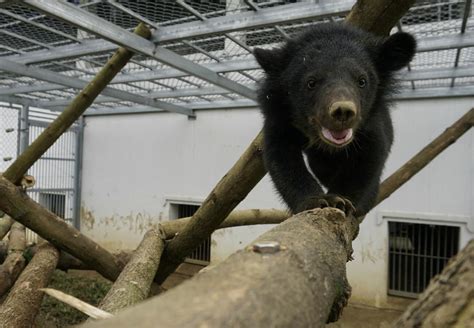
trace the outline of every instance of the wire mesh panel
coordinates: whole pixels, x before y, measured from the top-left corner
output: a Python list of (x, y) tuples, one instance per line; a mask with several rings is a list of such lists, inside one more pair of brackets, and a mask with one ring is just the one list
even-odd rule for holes
[[(73, 130), (66, 131), (55, 143), (32, 167), (28, 172), (36, 178), (36, 184), (34, 188), (30, 190), (30, 195), (33, 199), (70, 223), (72, 223), (73, 218), (75, 193), (74, 187), (75, 177), (77, 131)], [(36, 139), (44, 130), (46, 125), (31, 121), (30, 124), (30, 142)]]
[(0, 172), (5, 171), (12, 162), (13, 162), (17, 155), (18, 149), (18, 109), (13, 107), (5, 106), (0, 106)]
[(388, 293), (392, 295), (410, 297), (416, 298), (419, 293), (423, 292), (429, 283), (430, 279), (441, 272), (450, 258), (454, 256), (458, 251), (459, 247), (459, 227), (428, 224), (420, 224), (401, 222), (389, 222), (389, 286)]
[[(204, 264), (209, 264), (211, 256), (211, 237), (209, 237), (190, 254), (187, 258), (188, 259), (199, 261), (200, 263), (205, 262)], [(196, 212), (199, 207), (195, 205), (181, 204), (176, 204), (178, 213), (178, 218), (190, 217)]]

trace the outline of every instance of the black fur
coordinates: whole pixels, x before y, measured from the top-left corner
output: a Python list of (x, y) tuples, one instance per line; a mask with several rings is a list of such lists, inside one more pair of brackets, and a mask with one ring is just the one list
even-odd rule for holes
[[(322, 24), (310, 28), (298, 37), (288, 41), (282, 48), (268, 50), (255, 49), (255, 57), (267, 74), (259, 89), (259, 101), (264, 117), (264, 156), (265, 164), (278, 191), (293, 213), (316, 207), (333, 206), (349, 212), (356, 208), (356, 215), (366, 214), (374, 205), (379, 186), (381, 173), (393, 141), (393, 132), (388, 97), (396, 90), (392, 74), (408, 64), (415, 53), (416, 44), (411, 34), (397, 33), (386, 39), (380, 38), (358, 29), (344, 24)], [(303, 158), (303, 151), (307, 157), (309, 166), (317, 179), (308, 171)], [(322, 136), (323, 125), (331, 133), (329, 139)], [(339, 139), (350, 138), (349, 129), (354, 137), (341, 145)], [(350, 114), (355, 116), (341, 116), (339, 111)], [(327, 194), (323, 190), (321, 184), (327, 188)], [(330, 113), (329, 108), (337, 109)]]

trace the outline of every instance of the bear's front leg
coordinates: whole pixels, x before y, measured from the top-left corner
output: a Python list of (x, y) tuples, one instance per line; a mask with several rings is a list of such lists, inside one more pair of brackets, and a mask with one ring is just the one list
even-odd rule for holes
[(305, 165), (301, 148), (301, 143), (296, 132), (285, 130), (279, 126), (271, 126), (267, 121), (264, 127), (264, 150), (263, 155), (266, 168), (270, 175), (277, 190), (290, 209), (292, 213), (298, 213), (299, 206), (311, 195), (315, 195), (324, 194), (322, 188), (309, 172)]
[(356, 210), (354, 206), (350, 200), (341, 196), (334, 194), (322, 194), (309, 197), (301, 203), (299, 205), (296, 213), (316, 208), (321, 208), (330, 207), (337, 208), (341, 210), (348, 216), (354, 214)]

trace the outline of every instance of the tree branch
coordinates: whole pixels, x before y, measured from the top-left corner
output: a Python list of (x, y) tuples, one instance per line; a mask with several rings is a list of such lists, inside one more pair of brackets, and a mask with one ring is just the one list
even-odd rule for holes
[(419, 327), (423, 328), (434, 327), (471, 327), (474, 322), (474, 240), (471, 240), (465, 248), (453, 258), (450, 261), (443, 271), (432, 280), (423, 294), (412, 304), (409, 307), (393, 326), (395, 328), (402, 328)]
[(42, 301), (43, 293), (39, 289), (47, 286), (54, 271), (58, 260), (59, 252), (51, 245), (46, 242), (39, 246), (39, 250), (20, 276), (14, 285), (4, 302), (0, 307), (0, 322), (3, 327), (15, 328), (16, 327), (30, 327), (33, 323)]
[(442, 133), (426, 146), (389, 177), (384, 180), (380, 187), (377, 203), (378, 204), (387, 198), (427, 165), (437, 156), (458, 139), (472, 127), (472, 121), (474, 118), (474, 108), (472, 108), (458, 120), (449, 127)]
[(142, 301), (148, 296), (152, 282), (157, 270), (164, 247), (165, 236), (162, 232), (152, 229), (146, 233), (142, 241), (123, 270), (110, 290), (101, 302), (99, 308), (108, 312), (115, 313), (124, 308)]

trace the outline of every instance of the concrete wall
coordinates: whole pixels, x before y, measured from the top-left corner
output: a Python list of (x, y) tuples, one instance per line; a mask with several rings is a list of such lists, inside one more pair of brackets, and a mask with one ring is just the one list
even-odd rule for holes
[[(81, 230), (109, 249), (134, 249), (149, 225), (168, 218), (171, 202), (199, 203), (234, 163), (261, 128), (262, 120), (260, 113), (254, 109), (199, 111), (196, 120), (189, 120), (182, 115), (165, 113), (95, 117), (88, 117), (86, 121), (84, 150)], [(349, 278), (353, 288), (353, 300), (379, 306), (387, 306), (387, 217), (430, 221), (442, 220), (461, 227), (461, 245), (474, 236), (473, 201), (474, 164), (473, 143), (474, 136), (471, 130), (390, 198), (375, 209), (367, 216), (355, 245), (355, 260), (349, 264)], [(393, 110), (396, 140), (385, 170), (385, 176), (389, 175), (465, 112), (474, 105), (474, 98), (400, 101)], [(256, 226), (220, 230), (213, 234), (212, 261), (218, 262), (234, 251), (243, 247), (266, 230), (269, 226)], [(283, 208), (267, 175), (238, 208)]]

